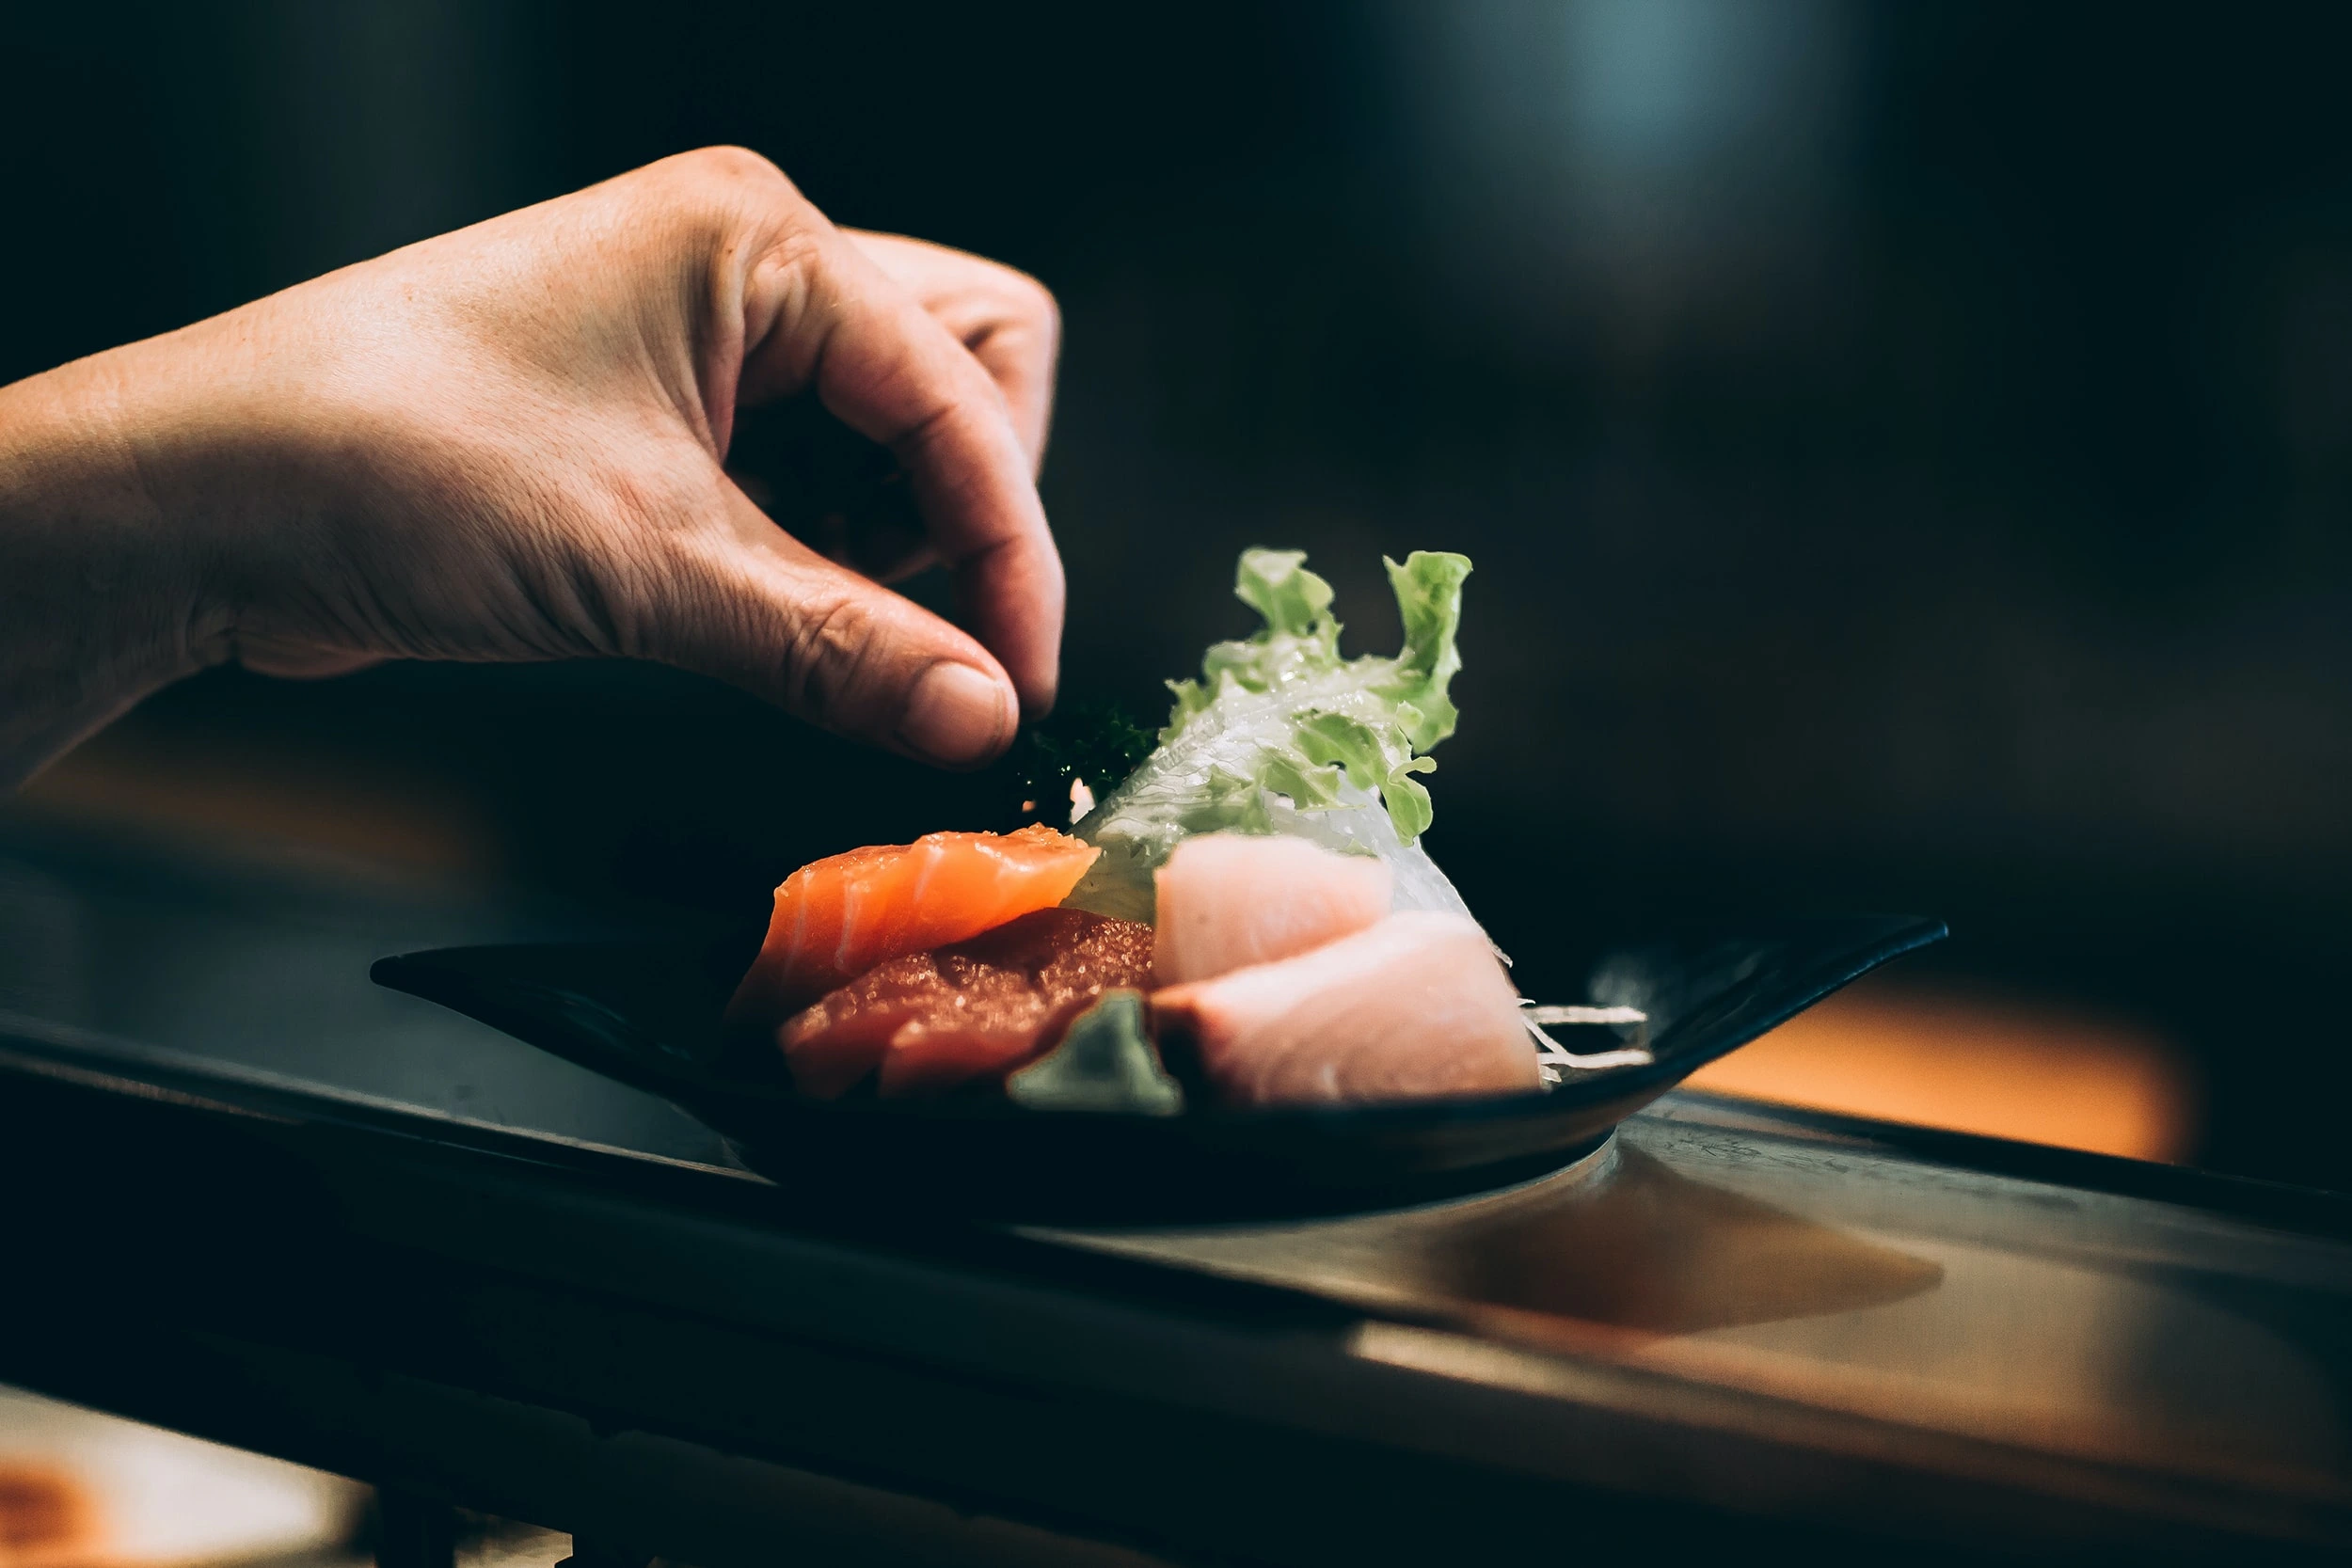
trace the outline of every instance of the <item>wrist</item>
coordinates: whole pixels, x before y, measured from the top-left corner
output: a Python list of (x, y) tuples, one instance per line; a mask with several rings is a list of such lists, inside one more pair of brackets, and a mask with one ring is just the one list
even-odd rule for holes
[(199, 555), (174, 509), (157, 497), (144, 466), (168, 440), (174, 420), (153, 393), (133, 395), (136, 347), (95, 356), (0, 389), (0, 792), (14, 786), (63, 751), (159, 688), (214, 661)]

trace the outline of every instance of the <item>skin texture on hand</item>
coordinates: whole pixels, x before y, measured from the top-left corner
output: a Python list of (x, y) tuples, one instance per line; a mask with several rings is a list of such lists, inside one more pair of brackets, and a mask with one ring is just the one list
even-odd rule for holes
[[(227, 658), (272, 674), (328, 675), (386, 658), (518, 661), (608, 656), (660, 660), (725, 680), (835, 731), (950, 767), (984, 762), (1054, 698), (1063, 578), (1034, 484), (1049, 417), (1058, 322), (1049, 294), (1011, 269), (914, 240), (837, 230), (769, 163), (745, 151), (693, 152), (322, 277), (209, 321), (0, 389), (0, 788), (13, 783), (159, 685)], [(922, 557), (949, 566), (971, 635), (792, 539), (769, 520), (723, 467), (739, 411), (803, 391), (898, 458), (929, 535)]]

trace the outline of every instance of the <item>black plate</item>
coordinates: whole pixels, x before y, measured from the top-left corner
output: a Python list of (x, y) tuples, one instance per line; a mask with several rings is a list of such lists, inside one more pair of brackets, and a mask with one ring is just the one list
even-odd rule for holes
[[(1589, 956), (1587, 1000), (1645, 1009), (1654, 1061), (1573, 1076), (1548, 1094), (1470, 1101), (1244, 1111), (1202, 1110), (1167, 1117), (1030, 1111), (993, 1099), (932, 1102), (805, 1100), (792, 1092), (775, 1051), (752, 1047), (721, 1030), (721, 1012), (748, 959), (740, 947), (590, 944), (457, 948), (383, 958), (371, 971), (377, 983), (439, 1003), (580, 1065), (670, 1101), (730, 1139), (752, 1168), (830, 1205), (916, 1203), (997, 1218), (1108, 1221), (1277, 1217), (1426, 1201), (1528, 1179), (1560, 1167), (1594, 1148), (1617, 1123), (1703, 1065), (1740, 1047), (1879, 964), (1944, 937), (1943, 923), (1901, 916), (1788, 921), (1607, 948)], [(1581, 1052), (1616, 1045), (1592, 1029), (1572, 1029), (1564, 1043)]]

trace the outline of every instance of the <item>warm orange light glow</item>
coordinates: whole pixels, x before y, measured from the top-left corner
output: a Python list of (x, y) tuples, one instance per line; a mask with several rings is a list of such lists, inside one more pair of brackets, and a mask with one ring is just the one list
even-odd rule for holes
[(0, 1568), (80, 1568), (102, 1560), (103, 1531), (95, 1500), (76, 1479), (58, 1465), (40, 1460), (0, 1459)]
[(295, 849), (428, 875), (478, 875), (497, 872), (503, 858), (495, 826), (458, 788), (431, 777), (379, 778), (357, 767), (292, 752), (271, 755), (155, 746), (128, 724), (98, 735), (37, 776), (8, 807), (16, 812), (103, 827), (126, 825), (261, 849)]
[(359, 1483), (8, 1388), (0, 1388), (0, 1568), (181, 1568), (207, 1564), (355, 1561), (348, 1548), (367, 1490)]
[(1695, 1088), (1841, 1113), (2145, 1159), (2181, 1161), (2194, 1152), (2199, 1101), (2192, 1077), (2165, 1040), (2127, 1024), (2061, 1007), (1908, 985), (1899, 978), (1871, 977), (1857, 984), (1690, 1079)]

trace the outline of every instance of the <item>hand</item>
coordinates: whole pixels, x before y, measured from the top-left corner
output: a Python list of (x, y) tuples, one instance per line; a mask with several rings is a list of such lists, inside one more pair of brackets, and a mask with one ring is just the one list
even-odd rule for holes
[[(1010, 269), (915, 241), (837, 230), (769, 163), (744, 151), (691, 153), (314, 280), (211, 321), (0, 389), (0, 783), (9, 782), (163, 681), (230, 657), (270, 673), (327, 674), (390, 657), (505, 661), (606, 656), (656, 659), (728, 680), (830, 728), (941, 764), (975, 765), (1009, 741), (1021, 708), (1041, 712), (1054, 694), (1064, 582), (1033, 483), (1050, 410), (1057, 316), (1044, 290)], [(809, 388), (843, 422), (892, 449), (908, 476), (934, 557), (953, 570), (969, 635), (795, 541), (771, 523), (723, 468), (738, 411)]]

